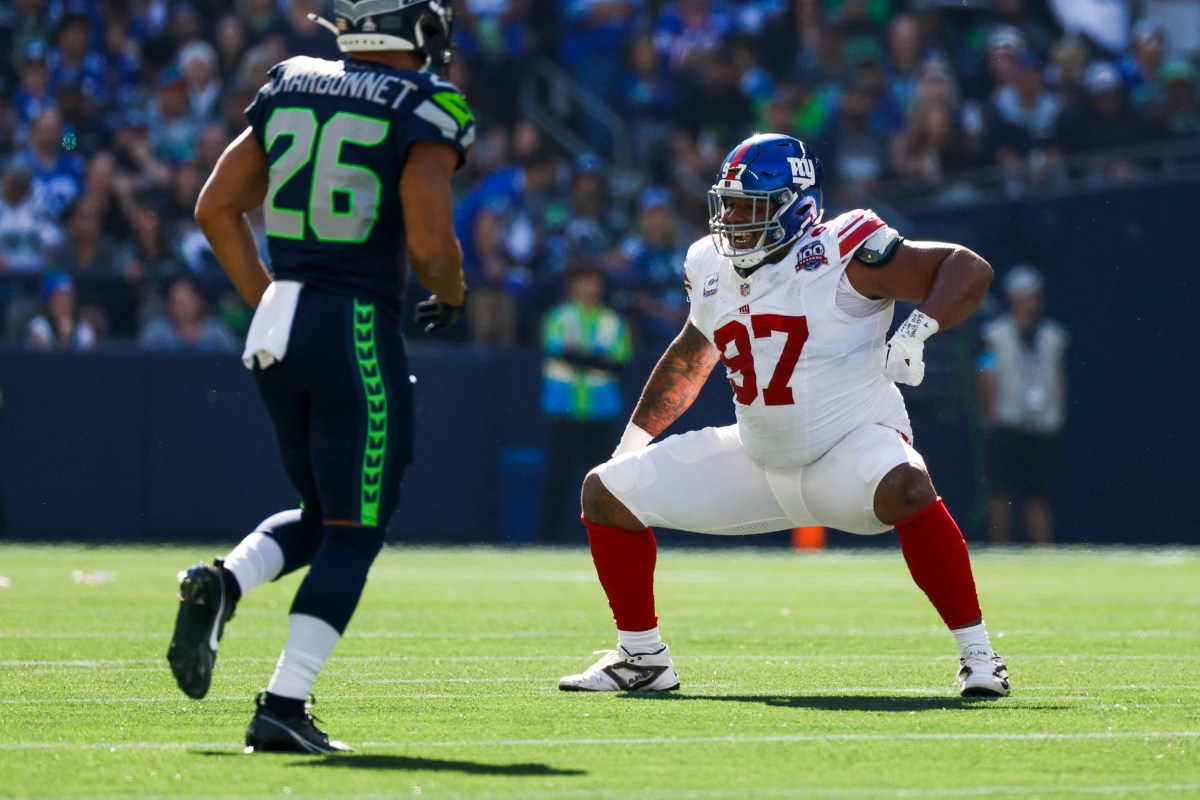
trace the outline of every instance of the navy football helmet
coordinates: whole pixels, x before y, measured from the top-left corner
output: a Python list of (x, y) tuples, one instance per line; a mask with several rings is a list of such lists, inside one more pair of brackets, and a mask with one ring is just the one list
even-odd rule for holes
[[(760, 266), (768, 256), (790, 245), (802, 234), (822, 220), (823, 170), (820, 162), (803, 142), (793, 137), (780, 134), (756, 134), (737, 145), (725, 158), (716, 181), (708, 193), (709, 227), (715, 246), (722, 255), (729, 257), (740, 273), (747, 274)], [(727, 208), (732, 199), (751, 200), (751, 220), (747, 222), (726, 221)]]
[(440, 71), (448, 67), (453, 57), (452, 36), (455, 12), (449, 0), (334, 0), (338, 48), (345, 53), (394, 50), (414, 51), (425, 57), (427, 67)]

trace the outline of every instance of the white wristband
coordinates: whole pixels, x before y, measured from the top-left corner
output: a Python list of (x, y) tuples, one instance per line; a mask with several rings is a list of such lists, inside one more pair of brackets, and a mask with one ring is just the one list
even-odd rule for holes
[(625, 429), (617, 446), (613, 453), (613, 457), (619, 456), (645, 448), (655, 437), (632, 422), (630, 422)]
[(896, 331), (895, 336), (901, 338), (908, 338), (923, 342), (939, 330), (939, 322), (918, 310), (914, 310), (905, 321), (900, 324)]

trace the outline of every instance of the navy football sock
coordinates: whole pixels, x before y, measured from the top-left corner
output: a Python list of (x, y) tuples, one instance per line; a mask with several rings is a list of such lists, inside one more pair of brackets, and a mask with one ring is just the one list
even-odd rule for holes
[(326, 524), (323, 540), (312, 561), (311, 567), (296, 594), (290, 613), (307, 615), (325, 621), (339, 633), (343, 633), (356, 607), (364, 587), (369, 569), (383, 544), (384, 530), (379, 527), (357, 527)]

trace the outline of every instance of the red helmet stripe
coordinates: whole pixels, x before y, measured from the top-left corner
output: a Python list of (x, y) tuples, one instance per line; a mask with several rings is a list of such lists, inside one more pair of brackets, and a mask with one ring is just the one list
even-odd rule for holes
[(748, 139), (734, 155), (730, 161), (729, 167), (725, 176), (725, 180), (734, 180), (736, 175), (736, 169), (744, 156), (751, 146), (756, 143), (756, 136)]

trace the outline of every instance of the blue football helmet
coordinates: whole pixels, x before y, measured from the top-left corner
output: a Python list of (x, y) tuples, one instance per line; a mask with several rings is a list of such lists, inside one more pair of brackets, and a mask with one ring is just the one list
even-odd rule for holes
[(450, 64), (453, 54), (452, 38), (455, 14), (451, 0), (334, 0), (338, 46), (342, 52), (349, 53), (368, 51), (414, 51), (425, 58), (427, 67), (439, 72), (444, 71)]
[[(740, 273), (747, 274), (757, 268), (772, 254), (791, 245), (798, 237), (822, 219), (823, 170), (820, 162), (803, 142), (793, 137), (780, 134), (757, 134), (738, 144), (725, 158), (716, 181), (708, 193), (709, 227), (715, 245), (720, 253), (729, 258)], [(751, 200), (752, 206), (751, 221), (736, 223), (725, 221), (728, 204), (731, 199)]]

